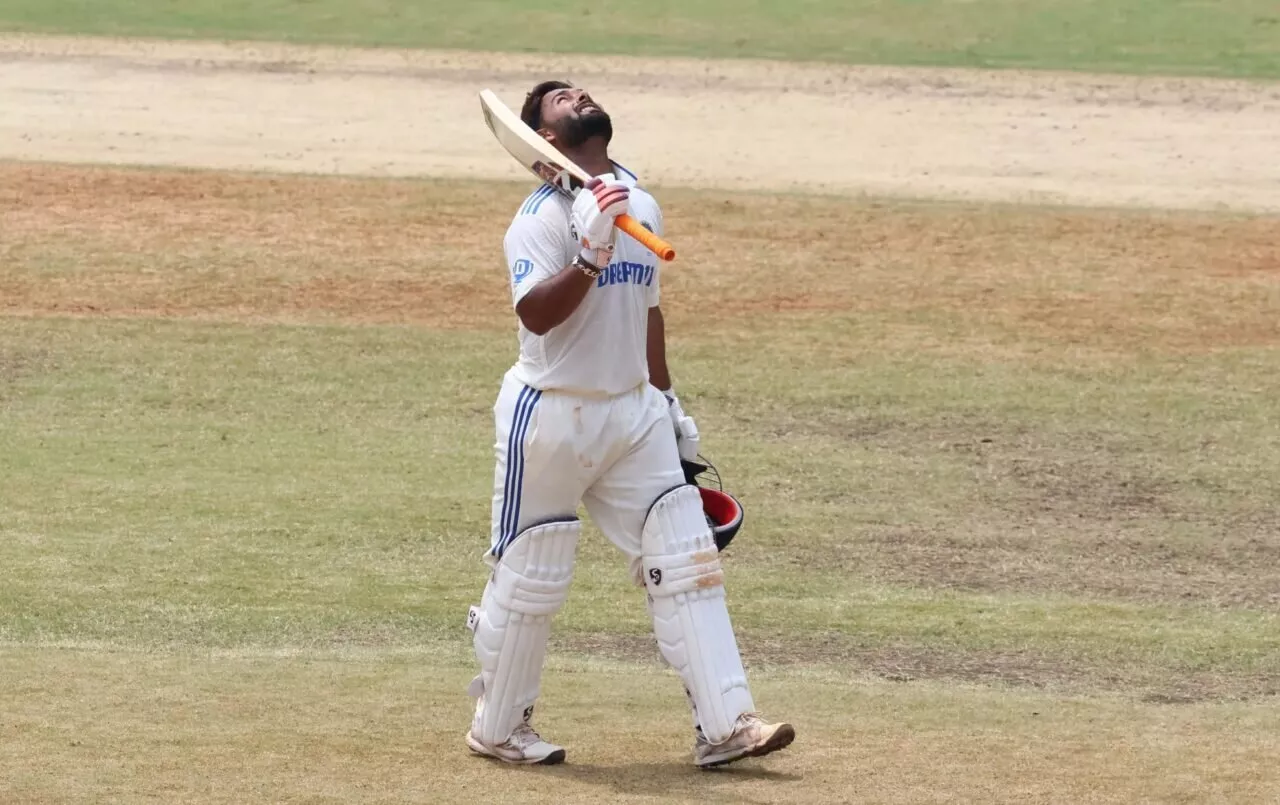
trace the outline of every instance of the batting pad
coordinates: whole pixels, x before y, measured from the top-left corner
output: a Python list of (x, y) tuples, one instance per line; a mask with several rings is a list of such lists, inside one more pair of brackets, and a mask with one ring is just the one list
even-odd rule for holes
[(468, 689), (473, 698), (483, 696), (473, 726), (473, 736), (490, 746), (505, 743), (539, 695), (541, 673), (552, 620), (568, 596), (581, 523), (575, 519), (536, 524), (517, 535), (498, 562), (484, 592), (480, 607), (470, 607), (467, 624), (474, 634), (473, 645), (482, 670)]
[(755, 710), (726, 606), (720, 557), (705, 516), (698, 488), (685, 484), (664, 494), (650, 509), (642, 533), (642, 563), (657, 643), (666, 661), (680, 674), (696, 710), (696, 717), (705, 736), (714, 745), (729, 738), (739, 714)]

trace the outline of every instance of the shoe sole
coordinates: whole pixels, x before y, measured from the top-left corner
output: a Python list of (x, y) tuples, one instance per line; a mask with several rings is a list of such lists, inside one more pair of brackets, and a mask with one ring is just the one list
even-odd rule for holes
[(489, 750), (474, 739), (468, 734), (465, 739), (472, 752), (483, 757), (514, 765), (556, 765), (564, 762), (566, 758), (566, 751), (560, 748), (540, 759), (532, 759), (514, 760), (506, 758)]
[(563, 762), (566, 758), (566, 751), (563, 749), (557, 749), (546, 757), (536, 762), (534, 765), (557, 765)]
[(781, 724), (766, 742), (757, 747), (738, 756), (718, 760), (700, 765), (699, 768), (705, 769), (718, 768), (749, 757), (761, 757), (789, 746), (795, 739), (795, 729), (790, 724)]

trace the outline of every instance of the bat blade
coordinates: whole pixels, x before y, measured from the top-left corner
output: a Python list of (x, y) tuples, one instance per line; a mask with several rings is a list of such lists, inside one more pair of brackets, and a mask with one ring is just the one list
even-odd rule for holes
[(586, 172), (562, 154), (529, 127), (502, 102), (491, 90), (485, 89), (479, 94), (486, 124), (503, 148), (523, 166), (541, 180), (554, 185), (564, 194), (572, 196), (591, 178)]
[[(592, 178), (588, 173), (561, 153), (529, 127), (490, 90), (486, 89), (480, 92), (480, 100), (485, 123), (500, 145), (520, 164), (541, 180), (556, 187), (561, 193), (571, 198)], [(627, 233), (663, 259), (669, 261), (674, 259), (675, 251), (672, 246), (629, 215), (623, 214), (616, 219), (617, 228)]]

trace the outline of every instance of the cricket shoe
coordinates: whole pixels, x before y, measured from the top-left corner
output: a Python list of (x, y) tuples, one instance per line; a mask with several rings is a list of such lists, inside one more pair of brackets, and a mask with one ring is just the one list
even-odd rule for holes
[(527, 722), (520, 722), (506, 742), (496, 745), (486, 745), (473, 736), (473, 732), (469, 730), (466, 736), (467, 744), (473, 752), (514, 764), (539, 765), (552, 765), (562, 763), (567, 755), (564, 748), (542, 740)]
[(696, 730), (697, 741), (694, 748), (695, 764), (702, 768), (711, 768), (727, 764), (744, 758), (762, 756), (787, 747), (795, 738), (794, 728), (787, 723), (769, 724), (754, 713), (743, 713), (737, 720), (732, 734), (720, 744), (711, 744), (700, 729)]

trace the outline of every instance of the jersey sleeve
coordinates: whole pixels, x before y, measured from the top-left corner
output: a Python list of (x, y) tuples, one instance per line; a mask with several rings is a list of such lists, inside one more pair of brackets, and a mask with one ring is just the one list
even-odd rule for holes
[(512, 292), (512, 304), (515, 305), (540, 282), (556, 275), (564, 268), (565, 239), (569, 234), (558, 235), (548, 221), (534, 215), (521, 215), (513, 221), (504, 238), (504, 249)]
[[(657, 270), (654, 271), (654, 280), (648, 288), (647, 299), (648, 306), (651, 308), (659, 306), (660, 302), (660, 290), (661, 262), (659, 259)], [(653, 219), (653, 228), (654, 234), (661, 236), (665, 236), (663, 217), (660, 209), (655, 204)]]

